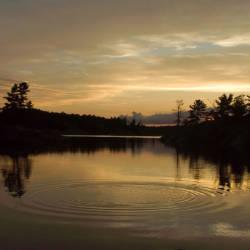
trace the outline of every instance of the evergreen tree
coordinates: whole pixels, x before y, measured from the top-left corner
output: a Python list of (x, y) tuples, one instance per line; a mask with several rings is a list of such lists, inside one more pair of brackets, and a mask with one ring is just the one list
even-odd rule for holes
[(232, 108), (232, 112), (234, 117), (238, 119), (242, 117), (247, 114), (248, 110), (248, 104), (247, 104), (245, 95), (238, 95), (240, 96), (236, 96), (233, 101)]
[(13, 110), (26, 109), (30, 109), (33, 107), (32, 102), (28, 99), (29, 85), (25, 82), (20, 82), (22, 83), (14, 84), (12, 87), (10, 92), (8, 92), (6, 97), (3, 98), (7, 100), (3, 109), (4, 110)]
[(238, 119), (242, 117), (247, 114), (248, 108), (248, 104), (246, 102), (245, 97), (244, 95), (240, 95), (236, 97), (235, 97), (232, 104), (232, 113), (234, 117)]
[(188, 122), (190, 124), (197, 124), (201, 122), (203, 118), (206, 118), (207, 112), (207, 106), (202, 100), (198, 99), (197, 101), (196, 99), (193, 105), (190, 105), (189, 115)]
[(229, 117), (232, 116), (233, 108), (233, 106), (232, 108), (234, 97), (233, 99), (233, 94), (229, 94), (228, 96), (225, 94), (224, 94), (217, 99), (219, 100), (216, 100), (216, 107), (214, 113), (214, 118), (217, 119), (224, 119)]

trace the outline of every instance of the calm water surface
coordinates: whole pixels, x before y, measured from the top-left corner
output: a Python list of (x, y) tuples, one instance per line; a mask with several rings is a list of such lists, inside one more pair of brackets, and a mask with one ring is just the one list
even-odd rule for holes
[(250, 249), (250, 176), (248, 167), (243, 165), (232, 165), (224, 163), (217, 164), (200, 158), (180, 155), (175, 149), (164, 146), (159, 139), (105, 138), (84, 138), (80, 143), (54, 148), (29, 151), (22, 153), (5, 153), (0, 156), (1, 179), (0, 196), (1, 241), (2, 249), (174, 249)]

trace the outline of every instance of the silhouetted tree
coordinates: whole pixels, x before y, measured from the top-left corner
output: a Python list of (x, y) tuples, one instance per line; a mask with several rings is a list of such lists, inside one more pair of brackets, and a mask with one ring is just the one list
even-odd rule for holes
[(225, 94), (224, 94), (217, 99), (219, 100), (216, 100), (216, 105), (215, 109), (213, 113), (215, 119), (224, 119), (229, 117), (232, 116), (233, 108), (233, 106), (232, 108), (234, 97), (233, 99), (233, 94), (229, 94), (228, 96)]
[(26, 109), (30, 109), (33, 107), (32, 103), (28, 98), (29, 86), (26, 82), (22, 82), (13, 85), (10, 92), (8, 92), (6, 97), (3, 98), (7, 100), (3, 109), (4, 110), (11, 110)]
[(197, 124), (201, 122), (203, 118), (206, 118), (207, 112), (207, 106), (202, 100), (198, 99), (199, 100), (195, 100), (194, 104), (190, 106), (188, 121), (189, 124)]
[(132, 120), (136, 120), (134, 121), (138, 124), (141, 124), (142, 122), (143, 115), (141, 113), (133, 112), (132, 113)]
[(248, 104), (246, 103), (246, 99), (244, 95), (240, 95), (236, 97), (235, 97), (232, 104), (232, 112), (233, 116), (237, 118), (238, 119), (242, 117), (247, 114), (248, 108)]
[(181, 124), (181, 122), (182, 116), (183, 108), (182, 108), (184, 104), (183, 100), (178, 100), (176, 101), (177, 109), (176, 107), (177, 117), (176, 121), (178, 128)]

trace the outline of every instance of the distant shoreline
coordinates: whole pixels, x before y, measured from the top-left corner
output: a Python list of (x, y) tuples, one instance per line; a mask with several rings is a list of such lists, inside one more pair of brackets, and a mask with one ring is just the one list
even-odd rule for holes
[(115, 138), (122, 139), (122, 138), (127, 139), (161, 139), (161, 136), (145, 136), (129, 135), (92, 135), (76, 134), (74, 135), (66, 134), (61, 135), (64, 137), (74, 138), (107, 138), (107, 139), (111, 138)]

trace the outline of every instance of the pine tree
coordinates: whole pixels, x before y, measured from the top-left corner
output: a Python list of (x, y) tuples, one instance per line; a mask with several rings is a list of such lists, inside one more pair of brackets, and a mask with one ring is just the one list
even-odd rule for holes
[(229, 117), (232, 116), (233, 109), (232, 106), (234, 98), (233, 94), (229, 94), (228, 96), (225, 94), (224, 94), (217, 99), (219, 100), (216, 100), (216, 105), (217, 105), (215, 109), (214, 116), (215, 119), (224, 119)]
[(10, 92), (8, 92), (6, 97), (3, 98), (7, 100), (3, 109), (4, 110), (13, 110), (26, 109), (30, 109), (33, 107), (32, 102), (28, 99), (29, 85), (25, 82), (20, 82), (22, 83), (14, 84), (12, 87)]
[(232, 112), (234, 117), (238, 119), (242, 117), (247, 114), (248, 108), (247, 102), (246, 101), (246, 97), (243, 95), (238, 95), (240, 96), (236, 96), (233, 101), (232, 106)]
[(207, 112), (207, 106), (203, 101), (199, 99), (200, 100), (195, 100), (194, 104), (190, 106), (189, 114), (188, 123), (193, 124), (197, 124), (201, 122), (204, 117), (205, 119)]

